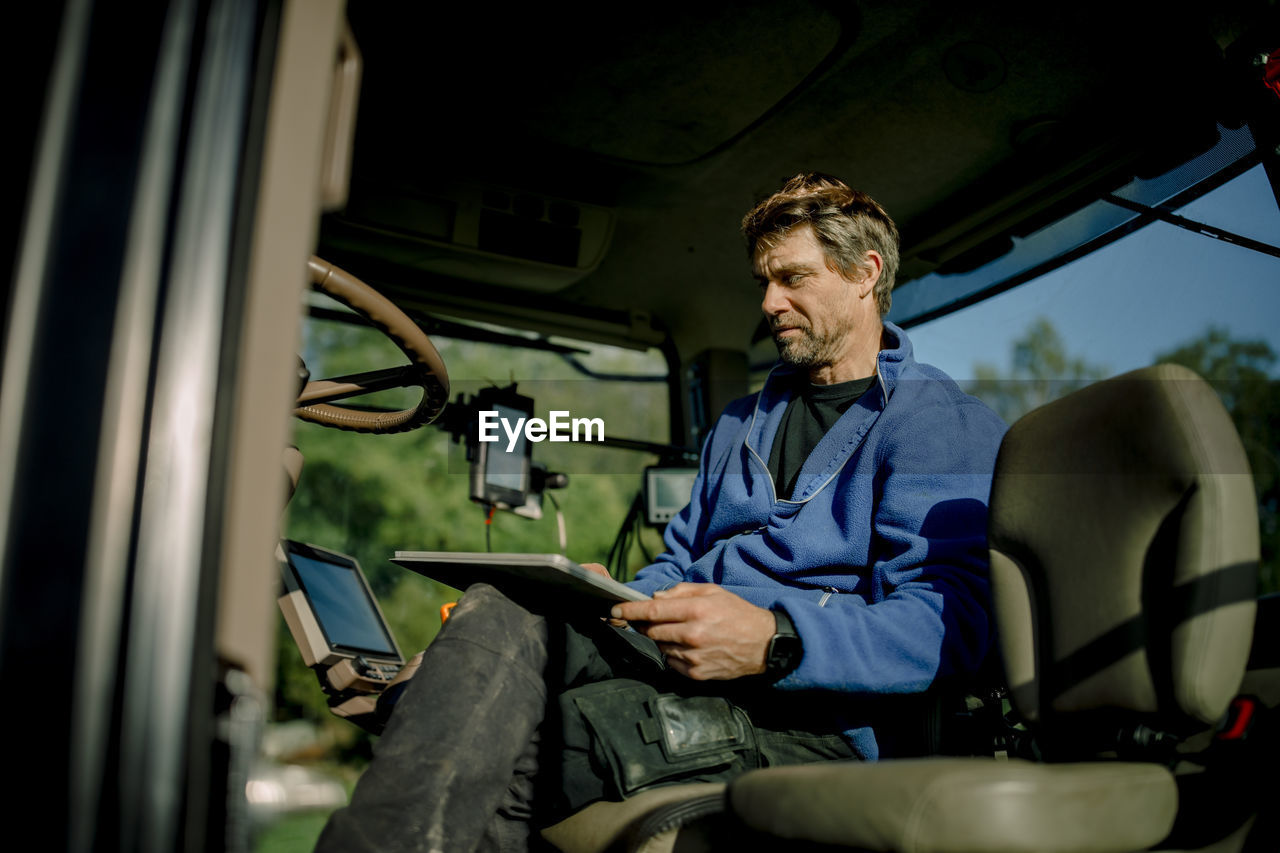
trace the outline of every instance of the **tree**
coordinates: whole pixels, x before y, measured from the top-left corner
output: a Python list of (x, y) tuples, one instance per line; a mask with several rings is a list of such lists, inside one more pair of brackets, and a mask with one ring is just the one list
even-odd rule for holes
[(989, 405), (1010, 424), (1029, 411), (1102, 378), (1108, 372), (1104, 366), (1088, 364), (1083, 358), (1069, 356), (1060, 335), (1046, 317), (1035, 320), (1020, 339), (1013, 341), (1012, 372), (1003, 377), (995, 366), (979, 362), (974, 367), (975, 380), (969, 385), (969, 391)]
[(1157, 356), (1157, 362), (1176, 363), (1187, 367), (1208, 380), (1219, 394), (1240, 436), (1252, 472), (1258, 499), (1262, 557), (1260, 572), (1260, 587), (1265, 592), (1280, 591), (1280, 473), (1280, 388), (1272, 375), (1278, 356), (1265, 341), (1232, 339), (1225, 329), (1211, 326), (1203, 336)]
[[(1280, 388), (1273, 376), (1278, 356), (1265, 341), (1233, 339), (1225, 329), (1211, 327), (1201, 336), (1157, 355), (1154, 362), (1183, 364), (1210, 382), (1220, 396), (1240, 436), (1252, 472), (1257, 496), (1261, 547), (1259, 586), (1262, 593), (1280, 591), (1280, 431)], [(1067, 354), (1061, 337), (1047, 319), (1039, 318), (1013, 343), (1013, 367), (1009, 376), (1002, 376), (996, 367), (986, 364), (975, 364), (975, 380), (968, 390), (988, 403), (1010, 424), (1031, 410), (1101, 378), (1109, 371)]]

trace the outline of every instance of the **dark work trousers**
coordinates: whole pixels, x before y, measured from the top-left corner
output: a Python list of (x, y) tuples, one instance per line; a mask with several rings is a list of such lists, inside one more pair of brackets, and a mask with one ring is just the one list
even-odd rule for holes
[[(733, 682), (694, 682), (666, 669), (655, 645), (638, 634), (616, 629), (597, 619), (571, 624), (531, 612), (488, 585), (475, 584), (468, 590), (424, 655), (420, 668), (401, 697), (347, 806), (333, 814), (317, 845), (318, 852), (411, 851), (451, 853), (528, 851), (532, 832), (597, 799), (620, 799), (647, 787), (678, 782), (724, 780), (753, 767), (858, 757), (836, 732), (797, 732), (777, 724), (786, 716), (785, 697), (760, 684), (743, 691)], [(719, 749), (713, 735), (694, 733), (672, 749), (655, 733), (643, 738), (641, 722), (662, 714), (668, 729), (694, 720), (707, 703), (720, 703), (741, 725), (726, 726), (747, 737)], [(669, 768), (629, 773), (638, 762), (626, 759), (645, 750), (670, 761)], [(615, 730), (634, 741), (601, 748)], [(718, 690), (743, 693), (731, 703), (710, 696)]]

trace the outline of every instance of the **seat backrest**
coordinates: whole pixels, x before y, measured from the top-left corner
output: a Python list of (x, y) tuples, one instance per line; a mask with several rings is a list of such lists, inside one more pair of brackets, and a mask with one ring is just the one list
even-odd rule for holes
[(1014, 424), (1003, 441), (993, 482), (989, 531), (993, 596), (1002, 654), (1013, 704), (1043, 745), (1061, 744), (1063, 758), (1080, 752), (1081, 733), (1132, 725), (1178, 737), (1203, 728), (1222, 716), (1239, 685), (1249, 653), (1259, 555), (1257, 507), (1248, 463), (1231, 420), (1210, 385), (1186, 368), (1163, 364), (1099, 382), (1031, 412)]

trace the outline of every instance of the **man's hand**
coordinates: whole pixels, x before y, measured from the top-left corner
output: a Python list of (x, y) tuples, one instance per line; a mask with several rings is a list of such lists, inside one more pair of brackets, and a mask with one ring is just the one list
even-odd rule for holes
[(672, 588), (655, 592), (653, 600), (616, 604), (610, 613), (614, 618), (631, 621), (636, 629), (656, 642), (674, 670), (694, 680), (727, 680), (764, 672), (767, 648), (777, 626), (771, 611), (756, 606), (717, 585), (708, 583), (682, 583)]
[(611, 577), (606, 567), (599, 563), (583, 563), (581, 567), (588, 569), (588, 570), (606, 577)]
[[(607, 569), (604, 565), (597, 563), (586, 563), (581, 565), (585, 568), (595, 573), (608, 578), (612, 577)], [(625, 620), (610, 617), (606, 620), (611, 625), (615, 627), (622, 628), (628, 627)]]

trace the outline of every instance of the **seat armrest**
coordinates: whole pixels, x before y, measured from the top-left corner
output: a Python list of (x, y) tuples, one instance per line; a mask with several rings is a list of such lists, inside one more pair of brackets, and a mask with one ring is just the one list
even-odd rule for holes
[(1150, 847), (1169, 834), (1177, 808), (1177, 790), (1172, 773), (1159, 765), (1111, 762), (1051, 765), (977, 758), (973, 759), (917, 759), (873, 763), (837, 762), (753, 771), (729, 784), (729, 811), (748, 828), (782, 839), (909, 853), (963, 853), (977, 849), (994, 853), (1036, 850), (1045, 853), (1118, 853)]
[(1280, 593), (1273, 593), (1258, 599), (1250, 657), (1239, 693), (1255, 697), (1265, 706), (1271, 708), (1280, 707)]
[[(694, 783), (652, 789), (620, 802), (600, 801), (589, 805), (567, 818), (542, 830), (542, 838), (564, 853), (598, 853), (613, 848), (630, 835), (658, 811), (703, 798), (722, 796), (725, 786), (721, 783)], [(656, 830), (669, 833), (673, 841), (678, 826), (654, 826)]]

